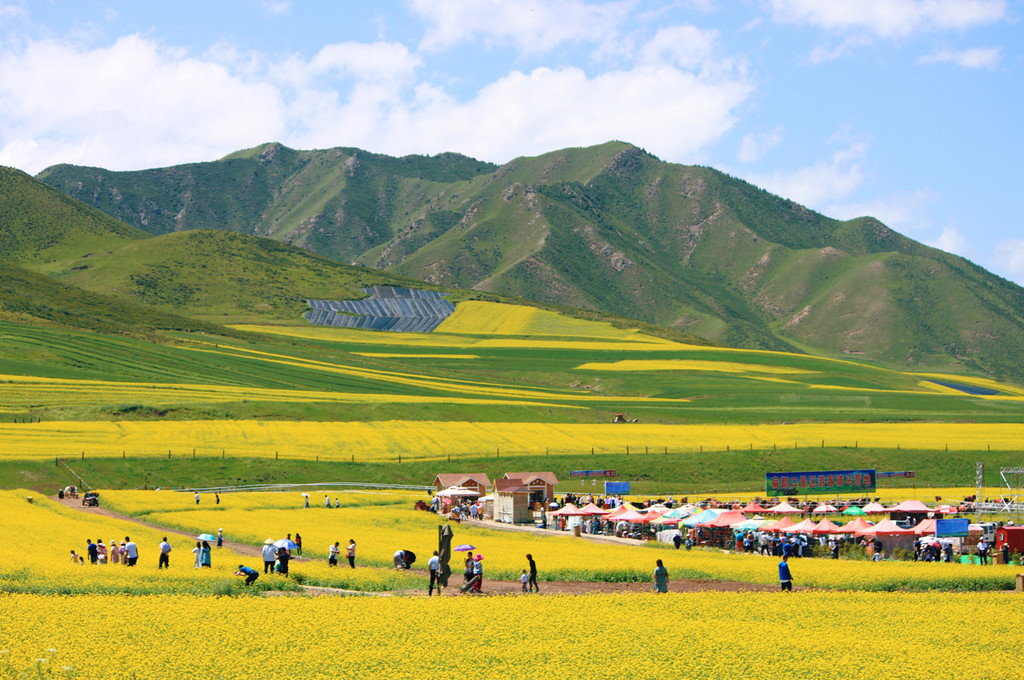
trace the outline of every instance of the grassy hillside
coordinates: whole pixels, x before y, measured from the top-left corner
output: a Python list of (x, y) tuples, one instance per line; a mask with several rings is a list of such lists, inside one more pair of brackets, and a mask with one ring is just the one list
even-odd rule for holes
[(0, 261), (0, 319), (33, 325), (40, 324), (110, 333), (140, 334), (158, 330), (191, 330), (223, 333), (227, 330), (211, 324), (124, 301), (111, 296), (86, 291), (76, 287), (62, 284), (49, 277)]
[[(496, 166), (455, 155), (393, 158), (347, 148), (299, 152), (273, 143), (233, 154), (219, 161), (138, 172), (113, 173), (99, 169), (57, 166), (40, 173), (42, 181), (155, 235), (195, 229), (219, 229), (271, 237), (344, 263), (357, 263), (432, 283), (632, 318), (736, 346), (783, 350), (799, 348), (832, 356), (857, 356), (909, 368), (982, 371), (997, 377), (1023, 379), (1024, 371), (1012, 358), (1024, 352), (1024, 290), (963, 260), (911, 241), (868, 217), (843, 223), (711, 169), (668, 164), (629, 144), (613, 142), (589, 148), (561, 150)], [(184, 281), (174, 292), (157, 291), (154, 299), (204, 304)], [(278, 310), (288, 305), (283, 300), (263, 309)], [(248, 312), (260, 312), (259, 303), (247, 304)]]
[(148, 238), (147, 233), (111, 218), (103, 212), (73, 200), (37, 181), (19, 170), (0, 166), (0, 260), (47, 269), (54, 263), (73, 257), (86, 257), (100, 253), (130, 241)]

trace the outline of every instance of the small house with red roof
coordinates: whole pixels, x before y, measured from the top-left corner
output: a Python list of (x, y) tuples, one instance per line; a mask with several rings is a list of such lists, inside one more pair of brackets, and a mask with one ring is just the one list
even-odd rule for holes
[(554, 497), (554, 488), (558, 483), (557, 477), (551, 472), (507, 472), (502, 479), (518, 481), (524, 487), (529, 488), (529, 503), (542, 503)]
[(491, 481), (485, 473), (444, 473), (436, 475), (432, 485), (436, 492), (452, 487), (462, 487), (474, 491), (480, 496), (486, 495), (487, 491), (487, 487), (491, 486)]

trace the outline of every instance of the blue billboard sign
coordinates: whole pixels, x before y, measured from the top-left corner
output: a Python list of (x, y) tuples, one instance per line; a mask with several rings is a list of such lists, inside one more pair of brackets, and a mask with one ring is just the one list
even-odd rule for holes
[(604, 485), (606, 495), (625, 495), (630, 493), (630, 482), (605, 482)]
[(936, 519), (936, 537), (967, 537), (969, 530), (969, 519)]

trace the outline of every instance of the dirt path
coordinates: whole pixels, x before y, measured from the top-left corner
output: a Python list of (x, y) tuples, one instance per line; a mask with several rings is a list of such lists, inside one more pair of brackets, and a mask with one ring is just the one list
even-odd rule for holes
[[(562, 594), (566, 595), (589, 594), (640, 593), (653, 591), (653, 583), (616, 583), (573, 581), (540, 581), (540, 595)], [(682, 579), (669, 582), (669, 592), (744, 592), (775, 591), (779, 586), (730, 581)], [(133, 523), (165, 533), (194, 538), (192, 533), (155, 524), (102, 507), (82, 507), (80, 499), (59, 499), (55, 496), (50, 496), (53, 501), (83, 512)], [(489, 596), (532, 596), (521, 591), (521, 582), (485, 579), (481, 594)], [(395, 593), (383, 593), (356, 591), (316, 586), (303, 586), (306, 595), (327, 596), (389, 596)], [(551, 531), (527, 527), (516, 527), (493, 522), (477, 521), (470, 524), (493, 529), (532, 532), (551, 536)], [(224, 540), (224, 546), (246, 556), (262, 558), (262, 547)], [(457, 596), (474, 597), (478, 595), (460, 593), (459, 588), (462, 584), (461, 574), (454, 573), (443, 596)], [(610, 537), (585, 535), (581, 538), (595, 542), (640, 545), (640, 541)], [(421, 590), (401, 591), (402, 595), (427, 596), (426, 587)], [(411, 569), (412, 572), (422, 574), (425, 587), (429, 579), (425, 569)], [(290, 592), (267, 592), (267, 596), (286, 596), (295, 594)], [(310, 558), (292, 558), (300, 563)]]

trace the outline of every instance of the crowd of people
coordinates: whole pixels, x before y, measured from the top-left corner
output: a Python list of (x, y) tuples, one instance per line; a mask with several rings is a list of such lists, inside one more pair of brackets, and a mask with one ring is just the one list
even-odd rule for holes
[(134, 566), (138, 558), (138, 546), (127, 536), (119, 543), (115, 540), (110, 540), (109, 547), (99, 538), (95, 543), (90, 539), (86, 539), (86, 555), (80, 555), (73, 548), (71, 552), (71, 561), (80, 564), (85, 564), (86, 558), (92, 565), (120, 564), (126, 566)]

